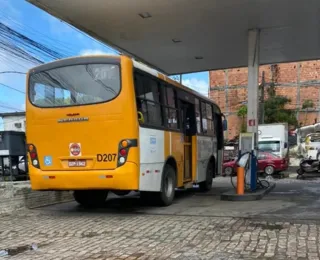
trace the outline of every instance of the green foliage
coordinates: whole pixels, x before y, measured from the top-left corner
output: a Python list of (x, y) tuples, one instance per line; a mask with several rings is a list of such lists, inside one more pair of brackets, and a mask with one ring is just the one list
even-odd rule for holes
[(246, 121), (245, 119), (247, 115), (247, 105), (242, 105), (237, 112), (237, 116), (241, 117), (241, 133), (246, 132)]
[(237, 117), (238, 116), (242, 118), (246, 117), (247, 115), (247, 105), (242, 105), (239, 109), (237, 113)]
[(267, 88), (267, 92), (269, 96), (269, 97), (273, 97), (276, 96), (276, 90), (275, 85), (272, 81), (272, 83), (269, 84), (271, 85)]
[[(288, 98), (283, 96), (270, 95), (268, 99), (265, 100), (264, 105), (264, 114), (265, 112), (264, 119), (265, 119), (264, 123), (283, 123), (287, 122), (290, 125), (294, 126), (298, 126), (298, 122), (296, 118), (296, 115), (294, 110), (287, 109), (284, 107), (292, 101)], [(246, 132), (246, 120), (245, 120), (247, 113), (247, 105), (242, 105), (237, 112), (237, 116), (241, 118), (242, 120), (241, 128), (241, 132)], [(275, 93), (272, 91), (270, 91), (270, 93)]]
[(266, 100), (264, 104), (265, 116), (265, 123), (281, 123), (286, 122), (290, 125), (297, 126), (298, 124), (294, 110), (287, 109), (284, 107), (292, 101), (288, 98), (283, 96), (271, 96)]
[(303, 102), (302, 109), (314, 108), (314, 104), (312, 100), (306, 100)]
[[(289, 109), (285, 108), (291, 101), (290, 99), (284, 96), (276, 96), (276, 84), (272, 81), (267, 89), (268, 97), (264, 102), (264, 123), (287, 123), (293, 126), (298, 126), (298, 122), (296, 118), (296, 114), (294, 110)], [(242, 132), (246, 130), (246, 126), (245, 117), (247, 114), (247, 106), (241, 106), (237, 113), (238, 116), (242, 118), (242, 123), (241, 130)], [(304, 109), (308, 108), (312, 108), (315, 106), (311, 100), (306, 100), (303, 105)]]
[[(305, 100), (302, 105), (302, 109), (310, 110), (308, 109), (313, 108), (314, 108), (314, 104), (313, 101), (308, 99), (309, 100)], [(304, 123), (306, 126), (307, 122), (308, 110), (307, 112), (306, 110), (305, 115)]]

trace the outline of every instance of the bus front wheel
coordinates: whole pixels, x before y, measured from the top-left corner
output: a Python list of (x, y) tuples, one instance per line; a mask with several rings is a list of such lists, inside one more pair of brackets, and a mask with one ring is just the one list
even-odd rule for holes
[(88, 208), (102, 206), (105, 202), (107, 198), (108, 192), (109, 191), (103, 190), (75, 190), (73, 194), (75, 201), (81, 205), (82, 206)]

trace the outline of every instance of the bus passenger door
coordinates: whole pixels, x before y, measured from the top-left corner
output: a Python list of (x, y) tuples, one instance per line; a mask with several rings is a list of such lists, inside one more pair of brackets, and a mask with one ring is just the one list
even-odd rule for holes
[(192, 179), (192, 136), (196, 134), (196, 129), (195, 108), (193, 104), (187, 102), (181, 101), (180, 100), (181, 116), (182, 128), (183, 132), (182, 136), (184, 144), (184, 182), (191, 181)]

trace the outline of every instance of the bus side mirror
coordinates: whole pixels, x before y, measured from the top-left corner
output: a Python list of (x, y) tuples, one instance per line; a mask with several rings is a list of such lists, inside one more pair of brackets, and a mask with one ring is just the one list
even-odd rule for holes
[(223, 122), (223, 131), (226, 131), (228, 128), (228, 124), (226, 119), (224, 119)]

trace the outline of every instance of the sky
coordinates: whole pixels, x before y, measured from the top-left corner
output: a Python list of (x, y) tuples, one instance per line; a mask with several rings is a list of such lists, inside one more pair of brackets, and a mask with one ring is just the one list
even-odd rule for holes
[[(73, 28), (72, 27), (30, 4), (24, 0), (0, 0), (0, 22), (12, 28), (34, 40), (39, 42), (49, 47), (60, 51), (68, 56), (74, 56), (91, 54), (112, 53), (116, 51), (112, 48), (103, 44), (88, 36), (84, 33)], [(25, 74), (11, 74), (7, 73), (1, 74), (1, 72), (8, 71), (14, 71), (25, 72), (36, 65), (10, 57), (10, 53), (0, 50), (0, 113), (6, 112), (25, 111)], [(183, 84), (207, 96), (208, 92), (209, 77), (208, 72), (187, 74), (183, 75)], [(3, 129), (2, 121), (0, 121), (0, 130)], [(18, 91), (12, 89), (17, 89)]]

